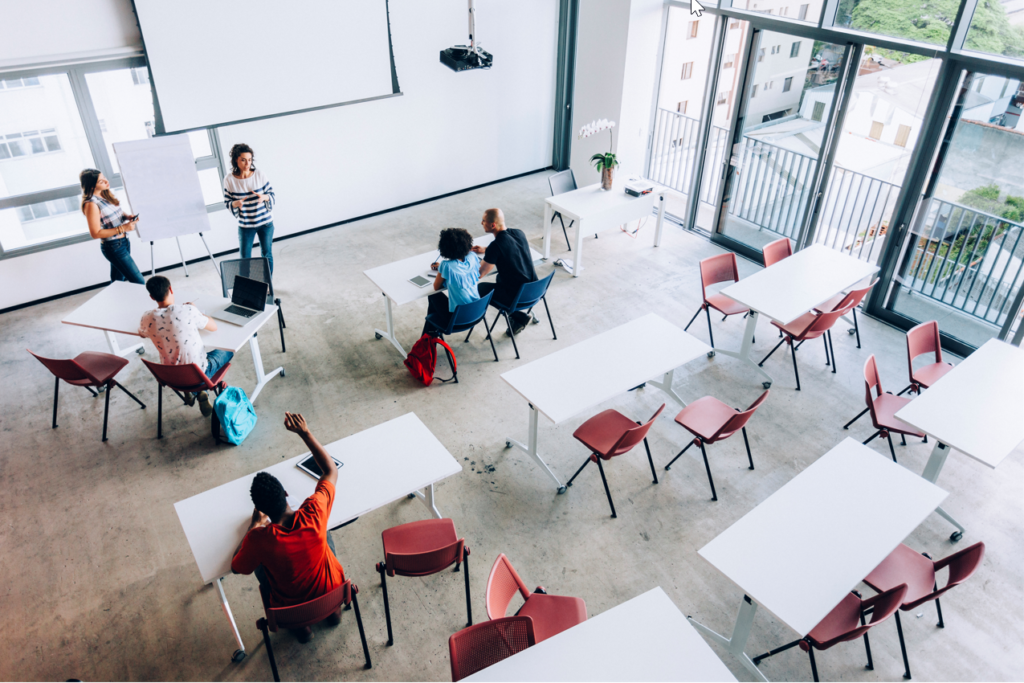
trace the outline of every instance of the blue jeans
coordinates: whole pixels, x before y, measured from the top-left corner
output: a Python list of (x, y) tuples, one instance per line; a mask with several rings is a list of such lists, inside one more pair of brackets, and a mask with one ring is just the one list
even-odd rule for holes
[(272, 243), (274, 231), (274, 225), (272, 221), (264, 225), (254, 228), (239, 228), (240, 257), (244, 259), (251, 258), (254, 239), (258, 234), (261, 251), (261, 256), (267, 258), (271, 273), (273, 273), (273, 266)]
[(130, 240), (125, 237), (120, 239), (101, 242), (101, 251), (106, 259), (111, 263), (110, 276), (111, 282), (120, 281), (127, 281), (137, 284), (145, 284), (145, 280), (130, 254)]
[(232, 352), (217, 349), (207, 352), (207, 366), (206, 373), (207, 377), (211, 378), (234, 357)]

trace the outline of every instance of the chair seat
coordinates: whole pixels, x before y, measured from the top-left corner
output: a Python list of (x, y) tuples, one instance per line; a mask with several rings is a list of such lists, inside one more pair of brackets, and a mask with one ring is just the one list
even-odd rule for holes
[[(574, 432), (573, 436), (590, 449), (593, 453), (600, 454), (605, 461), (619, 453), (609, 453), (626, 430), (637, 427), (637, 423), (613, 409), (608, 409), (592, 417), (585, 422)], [(591, 460), (597, 461), (592, 453)]]
[(825, 330), (815, 332), (805, 337), (803, 336), (809, 328), (818, 317), (815, 313), (806, 313), (788, 324), (784, 325), (772, 320), (771, 324), (775, 326), (791, 337), (799, 341), (806, 339), (818, 338)]
[[(73, 359), (102, 384), (107, 382), (129, 363), (128, 359), (116, 355), (97, 352), (83, 352)], [(77, 380), (68, 383), (79, 385), (90, 384), (88, 380)]]
[(538, 643), (587, 620), (586, 604), (582, 598), (549, 595), (540, 593), (532, 593), (516, 616), (528, 616), (533, 619), (536, 643)]
[(729, 297), (719, 294), (713, 294), (707, 296), (705, 300), (709, 306), (725, 315), (732, 315), (745, 313), (750, 310)]
[(808, 637), (816, 649), (825, 650), (838, 643), (849, 639), (844, 637), (860, 626), (861, 599), (849, 592), (840, 603), (817, 625), (808, 633)]
[(883, 394), (873, 399), (873, 409), (876, 422), (876, 427), (894, 432), (923, 438), (924, 434), (920, 432), (905, 422), (895, 417), (895, 413), (912, 401), (909, 399), (889, 394)]
[(943, 376), (953, 369), (953, 365), (943, 362), (929, 364), (911, 373), (913, 381), (925, 388), (932, 386)]
[(404, 524), (382, 531), (382, 537), (385, 555), (390, 553), (406, 555), (424, 553), (440, 549), (459, 541), (453, 519), (429, 519)]
[[(692, 433), (699, 437), (706, 443), (710, 443), (713, 436), (725, 425), (728, 420), (736, 415), (736, 410), (712, 396), (705, 396), (691, 403), (676, 416), (675, 421)], [(723, 434), (715, 441), (725, 438), (730, 434)]]
[(878, 593), (884, 592), (904, 583), (907, 585), (907, 592), (901, 609), (908, 610), (915, 607), (934, 591), (935, 579), (934, 562), (903, 544), (901, 544), (864, 579), (865, 583)]

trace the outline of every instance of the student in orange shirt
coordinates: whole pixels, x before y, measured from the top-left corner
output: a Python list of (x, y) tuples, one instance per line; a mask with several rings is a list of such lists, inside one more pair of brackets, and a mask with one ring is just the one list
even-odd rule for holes
[[(334, 462), (310, 431), (302, 415), (285, 412), (285, 429), (299, 435), (309, 449), (323, 473), (312, 496), (306, 499), (297, 510), (292, 510), (287, 501), (287, 493), (278, 479), (265, 472), (258, 472), (251, 487), (251, 495), (255, 507), (249, 528), (233, 558), (231, 568), (234, 573), (247, 574), (255, 573), (261, 585), (269, 588), (271, 607), (283, 607), (307, 602), (327, 593), (343, 584), (345, 580), (344, 571), (336, 556), (334, 545), (327, 525), (334, 498), (338, 471)], [(308, 642), (312, 635), (311, 629), (306, 627), (296, 633), (301, 643)], [(341, 618), (340, 611), (325, 619), (329, 625), (337, 625)]]

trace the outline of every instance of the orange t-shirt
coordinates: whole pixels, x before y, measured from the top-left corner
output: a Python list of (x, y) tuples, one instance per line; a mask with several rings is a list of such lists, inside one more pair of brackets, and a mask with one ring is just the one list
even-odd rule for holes
[(271, 589), (271, 607), (281, 607), (295, 605), (317, 598), (342, 585), (345, 580), (343, 567), (328, 546), (326, 538), (328, 520), (335, 494), (334, 484), (320, 480), (313, 495), (307, 498), (295, 513), (293, 527), (288, 529), (273, 523), (250, 531), (246, 536), (239, 551), (232, 560), (232, 571), (241, 574), (252, 574), (259, 565), (264, 565)]

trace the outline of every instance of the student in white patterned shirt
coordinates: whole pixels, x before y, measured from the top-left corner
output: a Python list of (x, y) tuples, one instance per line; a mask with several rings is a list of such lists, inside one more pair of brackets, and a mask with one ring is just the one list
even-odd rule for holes
[(251, 257), (254, 240), (258, 235), (262, 256), (267, 259), (272, 274), (274, 262), (273, 263), (272, 245), (274, 230), (272, 210), (276, 201), (274, 190), (262, 171), (256, 169), (253, 150), (247, 144), (239, 143), (233, 146), (230, 153), (232, 170), (224, 179), (223, 193), (225, 205), (237, 219), (239, 230), (240, 257), (246, 259)]
[[(146, 283), (147, 291), (159, 307), (144, 314), (140, 322), (139, 335), (152, 341), (159, 353), (161, 363), (167, 365), (185, 365), (195, 363), (211, 378), (233, 357), (233, 353), (222, 350), (213, 350), (207, 353), (199, 333), (201, 329), (216, 331), (217, 325), (213, 319), (204, 315), (191, 303), (175, 304), (173, 290), (169, 280), (162, 276), (153, 276)], [(186, 400), (192, 405), (197, 397), (203, 416), (210, 416), (213, 408), (207, 392), (203, 391), (195, 395), (186, 392)]]

